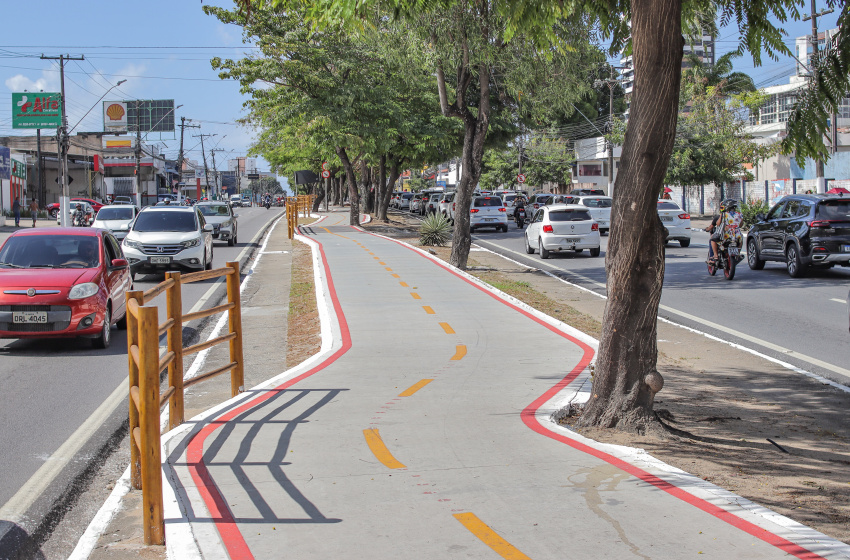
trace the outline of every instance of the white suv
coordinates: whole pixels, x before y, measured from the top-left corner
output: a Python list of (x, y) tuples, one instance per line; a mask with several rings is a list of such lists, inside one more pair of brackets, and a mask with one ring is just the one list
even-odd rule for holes
[(212, 268), (213, 256), (212, 234), (214, 226), (207, 224), (198, 207), (167, 206), (145, 207), (140, 211), (122, 244), (123, 251), (130, 265), (131, 275), (134, 279), (136, 273), (144, 273), (180, 269), (196, 271)]
[(508, 228), (507, 210), (501, 198), (497, 196), (479, 196), (473, 198), (470, 209), (470, 234), (478, 228), (490, 227), (507, 232)]

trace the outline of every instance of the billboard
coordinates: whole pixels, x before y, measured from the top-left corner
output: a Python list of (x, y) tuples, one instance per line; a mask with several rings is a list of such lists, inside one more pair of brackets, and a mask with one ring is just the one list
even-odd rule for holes
[(57, 128), (61, 126), (61, 95), (57, 93), (38, 93), (25, 92), (21, 93), (12, 93), (12, 129), (26, 129)]
[[(175, 110), (174, 99), (168, 100), (139, 100), (107, 101), (103, 103), (104, 115), (104, 130), (108, 131), (157, 132), (175, 132)], [(124, 122), (124, 128), (120, 128), (119, 121), (112, 119), (119, 118)], [(109, 128), (109, 123), (113, 123), (116, 128)], [(113, 110), (113, 115), (108, 114), (109, 110)]]
[(122, 132), (127, 131), (127, 106), (126, 102), (111, 101), (103, 103), (103, 113), (104, 131), (111, 132)]
[(6, 180), (10, 179), (11, 173), (11, 153), (10, 148), (0, 146), (0, 179), (4, 179)]
[(126, 136), (122, 137), (118, 136), (114, 137), (108, 137), (104, 136), (102, 139), (102, 145), (104, 149), (127, 148), (135, 148), (135, 140), (136, 140), (134, 136)]

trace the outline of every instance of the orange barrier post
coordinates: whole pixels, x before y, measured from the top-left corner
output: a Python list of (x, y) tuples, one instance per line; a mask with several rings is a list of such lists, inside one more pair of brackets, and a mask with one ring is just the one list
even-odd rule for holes
[(158, 309), (151, 307), (138, 307), (138, 321), (140, 328), (138, 349), (139, 363), (139, 404), (140, 432), (138, 444), (141, 452), (141, 471), (143, 507), (143, 521), (144, 539), (146, 544), (161, 545), (165, 543), (162, 485), (159, 418), (160, 414), (159, 378), (160, 366), (158, 338)]
[(169, 398), (169, 431), (184, 422), (183, 359), (183, 352), (182, 329), (183, 325), (182, 314), (182, 299), (181, 272), (166, 272), (166, 279), (174, 279), (174, 284), (166, 293), (167, 297), (166, 304), (168, 323), (167, 339), (168, 351), (174, 352), (174, 359), (169, 366), (168, 374), (169, 388), (171, 394)]
[(231, 387), (232, 397), (236, 396), (244, 391), (244, 366), (241, 311), (240, 276), (239, 262), (228, 262), (227, 266), (234, 271), (226, 278), (227, 286), (228, 300), (233, 306), (228, 313), (229, 332), (236, 335), (229, 342), (231, 362), (237, 364), (231, 372)]

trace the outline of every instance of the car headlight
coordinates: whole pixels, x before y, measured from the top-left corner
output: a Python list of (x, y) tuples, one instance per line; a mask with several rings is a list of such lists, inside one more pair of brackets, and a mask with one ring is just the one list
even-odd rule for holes
[(220, 224), (220, 227), (223, 228), (227, 228), (231, 226), (233, 221), (229, 220)]
[(141, 243), (137, 241), (133, 241), (126, 238), (125, 238), (123, 242), (123, 245), (130, 248), (140, 250), (142, 249), (142, 245)]
[(69, 292), (68, 299), (74, 300), (87, 298), (97, 294), (99, 289), (97, 284), (89, 282), (90, 283), (84, 283), (73, 286)]
[(185, 248), (188, 248), (198, 246), (201, 244), (201, 238), (200, 237), (198, 238), (192, 239), (190, 240), (184, 241), (180, 244)]

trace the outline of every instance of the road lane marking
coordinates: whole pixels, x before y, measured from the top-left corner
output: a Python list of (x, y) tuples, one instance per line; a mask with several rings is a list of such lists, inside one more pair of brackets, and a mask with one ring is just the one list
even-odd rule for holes
[(423, 308), (427, 314), (435, 314), (435, 311), (429, 306), (423, 306)]
[(414, 292), (411, 292), (411, 296), (415, 299), (420, 300), (421, 298), (421, 297), (418, 293)]
[(453, 515), (468, 530), (485, 544), (502, 557), (507, 560), (530, 560), (530, 558), (521, 552), (494, 531), (474, 514), (470, 512), (453, 514)]
[(381, 437), (377, 428), (363, 429), (363, 431), (367, 444), (372, 452), (379, 461), (389, 468), (393, 469), (406, 468), (404, 464), (400, 463), (388, 450)]
[(406, 397), (411, 396), (419, 390), (434, 380), (432, 379), (423, 379), (404, 391), (397, 396), (402, 397)]
[(393, 277), (396, 278), (400, 278), (400, 275), (396, 274), (392, 274)]
[(386, 270), (392, 272), (392, 269), (389, 267), (385, 267)]
[(830, 301), (839, 302), (837, 303), (846, 304), (847, 302), (847, 301), (840, 299), (835, 298), (831, 298)]
[(372, 258), (376, 259), (374, 260), (380, 260), (380, 258), (376, 256)]
[(327, 227), (323, 227), (322, 225), (321, 229), (324, 229), (327, 233), (340, 237), (344, 239), (351, 239), (349, 238), (336, 233), (331, 232)]
[(401, 281), (403, 282), (400, 282), (400, 286), (404, 287), (406, 288), (410, 286), (405, 282)]
[(440, 322), (439, 324), (447, 334), (455, 334), (455, 332), (449, 324), (445, 322)]
[(384, 262), (380, 262), (377, 264), (382, 265), (386, 265), (386, 263)]
[(451, 359), (451, 361), (458, 361), (462, 359), (466, 355), (467, 351), (467, 347), (464, 345), (456, 345), (456, 351), (455, 355)]
[[(775, 351), (785, 356), (791, 356), (797, 359), (836, 373), (846, 377), (850, 377), (850, 370), (823, 361), (752, 336), (662, 304), (658, 308), (698, 323), (758, 345)], [(607, 290), (606, 285), (583, 275), (555, 267), (549, 265), (549, 268), (558, 272), (581, 279), (588, 283)], [(540, 268), (542, 272), (554, 278), (570, 284), (606, 300), (607, 296), (570, 281), (569, 279), (561, 277), (548, 270)], [(521, 253), (498, 246), (495, 246), (503, 251), (524, 257), (528, 256)], [(519, 261), (511, 261), (529, 268), (536, 268)], [(498, 252), (488, 249), (496, 254), (500, 254), (504, 258), (511, 260)], [(659, 316), (659, 319), (665, 320), (664, 318)]]

